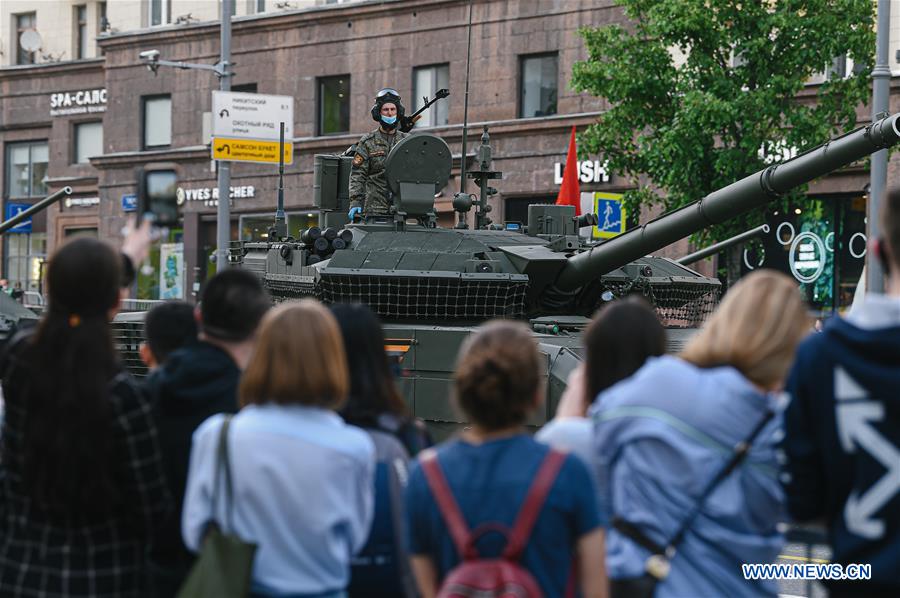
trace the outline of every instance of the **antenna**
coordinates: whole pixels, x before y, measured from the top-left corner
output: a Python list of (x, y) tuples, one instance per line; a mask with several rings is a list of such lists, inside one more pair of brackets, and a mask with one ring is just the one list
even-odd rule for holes
[(281, 121), (280, 126), (279, 155), (279, 175), (277, 195), (277, 203), (274, 232), (278, 240), (286, 239), (287, 235), (287, 227), (284, 209), (284, 185), (283, 181), (284, 169), (284, 145), (285, 123)]
[(472, 17), (472, 0), (469, 1), (467, 54), (466, 63), (466, 82), (464, 104), (464, 118), (462, 140), (461, 173), (461, 178), (460, 185), (461, 193), (465, 193), (466, 185), (466, 162), (467, 140), (467, 119), (469, 92), (469, 77), (471, 49)]
[(457, 224), (455, 228), (460, 229), (464, 229), (468, 227), (465, 221), (465, 213), (471, 209), (472, 203), (466, 192), (466, 186), (467, 174), (466, 169), (467, 147), (467, 121), (468, 115), (469, 81), (471, 50), (472, 16), (472, 0), (469, 0), (468, 7), (467, 44), (464, 108), (464, 117), (462, 139), (460, 177), (460, 190), (454, 198), (453, 204), (459, 215)]

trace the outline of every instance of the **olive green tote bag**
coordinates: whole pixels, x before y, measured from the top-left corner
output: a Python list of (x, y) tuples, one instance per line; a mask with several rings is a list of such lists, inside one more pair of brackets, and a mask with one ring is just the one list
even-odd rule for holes
[[(245, 542), (233, 534), (223, 532), (214, 520), (209, 525), (200, 554), (185, 582), (178, 593), (178, 598), (245, 598), (249, 593), (256, 545)], [(213, 517), (217, 511), (220, 476), (224, 469), (227, 529), (232, 530), (233, 492), (227, 444), (227, 434), (232, 415), (228, 415), (223, 423), (219, 438), (215, 479), (215, 487), (213, 492), (212, 509)]]

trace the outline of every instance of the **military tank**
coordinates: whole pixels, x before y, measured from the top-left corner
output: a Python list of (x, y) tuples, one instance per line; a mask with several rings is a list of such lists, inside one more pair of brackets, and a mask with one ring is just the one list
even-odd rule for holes
[[(467, 173), (480, 190), (480, 196), (457, 194), (453, 203), (460, 222), (453, 228), (438, 227), (433, 198), (447, 185), (451, 169), (451, 150), (441, 138), (426, 133), (414, 134), (398, 143), (385, 162), (385, 175), (394, 199), (391, 214), (371, 216), (359, 223), (347, 223), (350, 158), (327, 155), (315, 156), (315, 204), (321, 209), (320, 226), (297, 232), (297, 236), (233, 244), (229, 257), (234, 265), (256, 272), (277, 302), (310, 296), (327, 303), (360, 302), (372, 307), (386, 325), (387, 349), (401, 360), (404, 374), (399, 382), (410, 407), (439, 433), (449, 432), (463, 423), (449, 401), (452, 374), (459, 345), (479, 323), (495, 317), (528, 320), (546, 359), (547, 399), (544, 409), (530, 422), (537, 425), (551, 417), (568, 375), (584, 356), (579, 334), (601, 303), (638, 291), (652, 303), (670, 334), (670, 349), (675, 350), (717, 305), (721, 283), (672, 260), (647, 255), (698, 231), (765, 204), (792, 189), (898, 142), (898, 116), (893, 114), (779, 164), (772, 165), (676, 211), (664, 215), (604, 242), (594, 244), (578, 236), (578, 229), (595, 221), (592, 215), (576, 217), (573, 206), (529, 205), (527, 224), (503, 226), (491, 223), (487, 198), (493, 190), (487, 184), (503, 176), (492, 169), (489, 133), (485, 127), (476, 157), (476, 168)], [(474, 209), (474, 227), (468, 228), (466, 213)]]

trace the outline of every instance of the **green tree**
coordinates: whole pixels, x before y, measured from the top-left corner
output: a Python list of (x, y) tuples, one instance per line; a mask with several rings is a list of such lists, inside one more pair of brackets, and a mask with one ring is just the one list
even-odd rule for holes
[[(607, 100), (610, 108), (579, 137), (579, 149), (586, 154), (599, 154), (611, 171), (629, 180), (636, 188), (626, 194), (626, 206), (633, 211), (644, 205), (660, 205), (671, 211), (766, 166), (760, 150), (776, 156), (785, 148), (808, 149), (855, 125), (858, 105), (868, 103), (875, 44), (875, 3), (870, 0), (618, 0), (628, 20), (625, 26), (616, 24), (580, 30), (590, 57), (574, 65), (572, 87)], [(761, 210), (698, 233), (697, 240), (705, 242), (723, 239), (763, 222)], [(854, 62), (853, 72), (846, 77), (835, 76), (812, 90), (804, 85), (814, 74), (831, 69), (836, 57), (847, 55)], [(652, 186), (638, 184), (642, 174), (650, 179)]]

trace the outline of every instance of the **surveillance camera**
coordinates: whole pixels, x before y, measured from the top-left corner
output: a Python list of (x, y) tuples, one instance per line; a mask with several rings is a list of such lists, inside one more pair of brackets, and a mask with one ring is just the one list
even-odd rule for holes
[(158, 50), (149, 50), (147, 51), (140, 52), (139, 56), (142, 61), (153, 62), (158, 62), (160, 53)]

